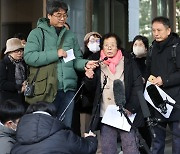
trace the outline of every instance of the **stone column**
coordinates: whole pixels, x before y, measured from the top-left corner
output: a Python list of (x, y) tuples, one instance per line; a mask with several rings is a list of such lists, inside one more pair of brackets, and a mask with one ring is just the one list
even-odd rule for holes
[(171, 28), (173, 32), (176, 32), (176, 0), (168, 0), (169, 10), (169, 17), (171, 25)]
[(86, 0), (86, 9), (85, 24), (86, 28), (85, 33), (91, 32), (92, 30), (92, 19), (93, 5), (93, 0)]

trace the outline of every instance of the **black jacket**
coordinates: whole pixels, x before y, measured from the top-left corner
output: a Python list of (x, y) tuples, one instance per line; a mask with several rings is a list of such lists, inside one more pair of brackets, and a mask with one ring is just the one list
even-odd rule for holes
[[(22, 87), (21, 85), (17, 85), (15, 79), (15, 64), (12, 63), (7, 55), (5, 55), (5, 56), (0, 62), (0, 100), (1, 102), (6, 100), (9, 99), (13, 99), (15, 101), (20, 102), (18, 103), (24, 102), (24, 94), (18, 94), (18, 90), (20, 91)], [(25, 69), (25, 76), (27, 76), (27, 67), (24, 61), (23, 60), (23, 64)]]
[[(141, 110), (141, 109), (137, 95), (137, 91), (139, 90), (143, 90), (143, 86), (142, 77), (140, 72), (135, 62), (132, 58), (130, 54), (126, 52), (123, 52), (123, 56), (125, 57), (124, 62), (124, 75), (125, 91), (125, 95), (126, 101), (125, 108), (131, 112), (132, 113), (137, 113), (136, 117), (134, 121), (134, 125), (137, 127), (142, 126), (143, 122), (143, 116)], [(93, 106), (93, 118), (95, 117), (94, 123), (92, 128), (90, 129), (97, 129), (97, 126), (96, 126), (98, 123), (100, 112), (100, 106), (96, 111), (98, 103), (101, 98), (99, 97), (101, 97), (100, 92), (101, 94), (101, 80), (100, 82), (101, 74), (100, 67), (95, 70), (94, 78), (92, 79), (85, 78), (85, 84), (86, 88), (90, 91), (95, 91), (95, 96)], [(100, 55), (100, 53), (94, 53), (92, 59), (99, 59)]]
[[(167, 39), (161, 42), (158, 42), (154, 41), (153, 43), (152, 52), (151, 56), (147, 56), (147, 71), (149, 75), (148, 76), (151, 74), (157, 77), (158, 76), (162, 77), (163, 82), (163, 86), (159, 87), (163, 90), (175, 100), (178, 105), (180, 105), (180, 43), (180, 39), (177, 34), (173, 33), (171, 33)], [(179, 121), (180, 114), (180, 110), (176, 108), (174, 108), (169, 118), (165, 119), (161, 114), (154, 109), (152, 113), (156, 118), (159, 118), (166, 121)], [(179, 43), (179, 44), (176, 49), (176, 57), (175, 64), (172, 55), (172, 46), (176, 44), (177, 43)]]
[(82, 138), (76, 135), (63, 124), (58, 120), (48, 115), (43, 114), (39, 113), (34, 113), (36, 114), (28, 114), (22, 117), (18, 125), (17, 133), (16, 138), (17, 136), (17, 143), (14, 147), (11, 152), (11, 154), (95, 154), (97, 147), (97, 138), (93, 137)]

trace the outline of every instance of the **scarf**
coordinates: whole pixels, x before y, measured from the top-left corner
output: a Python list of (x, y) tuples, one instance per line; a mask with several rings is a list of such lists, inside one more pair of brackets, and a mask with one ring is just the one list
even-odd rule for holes
[[(121, 50), (118, 50), (116, 55), (114, 57), (110, 58), (106, 59), (108, 60), (103, 61), (104, 64), (108, 65), (108, 67), (112, 74), (115, 74), (116, 72), (116, 67), (121, 59), (122, 59), (123, 56)], [(100, 59), (104, 59), (106, 57), (103, 50), (101, 50), (100, 55)]]
[(25, 79), (26, 75), (25, 74), (25, 70), (24, 66), (22, 62), (23, 60), (22, 59), (18, 60), (16, 60), (11, 56), (10, 55), (8, 56), (10, 60), (15, 66), (15, 76), (16, 84), (21, 86)]

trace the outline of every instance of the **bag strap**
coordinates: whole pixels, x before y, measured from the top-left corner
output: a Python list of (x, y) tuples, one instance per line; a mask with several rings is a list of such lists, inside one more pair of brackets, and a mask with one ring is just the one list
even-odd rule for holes
[[(61, 38), (61, 41), (60, 41), (59, 49), (61, 49), (64, 41), (64, 36), (66, 36), (63, 34)], [(64, 32), (65, 33), (65, 32)]]
[[(40, 68), (39, 66), (34, 77), (31, 83), (34, 84), (35, 82), (40, 69)], [(43, 52), (44, 50), (45, 38), (44, 40), (45, 37), (44, 32), (42, 28), (40, 28), (42, 32), (43, 36), (42, 49)], [(63, 48), (62, 47), (64, 40), (64, 35), (63, 33), (59, 47), (59, 48)]]
[(172, 48), (171, 55), (173, 59), (174, 64), (176, 64), (176, 49), (179, 43), (177, 43), (173, 45)]
[(45, 39), (43, 38), (45, 38), (43, 29), (41, 28), (40, 28), (42, 32), (43, 36), (42, 49), (43, 52), (44, 50)]

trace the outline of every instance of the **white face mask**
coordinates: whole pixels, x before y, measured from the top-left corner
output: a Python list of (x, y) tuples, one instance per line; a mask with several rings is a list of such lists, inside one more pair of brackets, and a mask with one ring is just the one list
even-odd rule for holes
[(146, 53), (146, 49), (142, 46), (134, 46), (133, 49), (133, 53), (137, 56), (135, 57), (142, 58), (140, 57), (145, 57), (147, 52)]
[(100, 50), (99, 44), (96, 42), (92, 43), (88, 43), (87, 47), (88, 47), (91, 52), (95, 53)]

